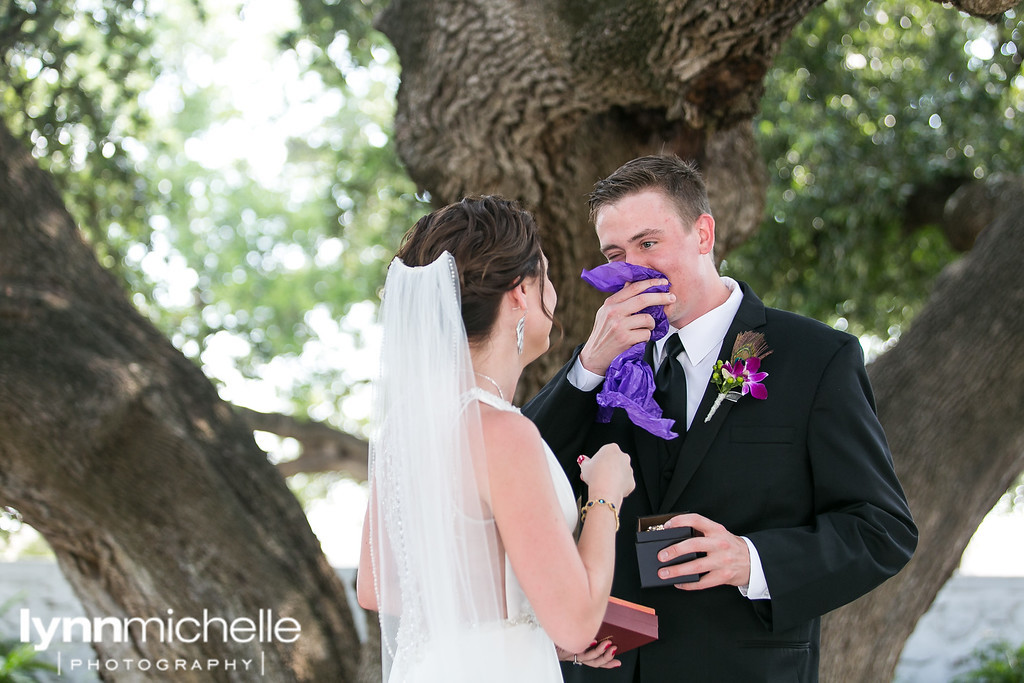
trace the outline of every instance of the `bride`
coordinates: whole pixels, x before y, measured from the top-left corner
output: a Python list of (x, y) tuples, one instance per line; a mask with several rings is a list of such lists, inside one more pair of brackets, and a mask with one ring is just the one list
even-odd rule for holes
[(469, 198), (426, 215), (407, 233), (387, 275), (380, 313), (383, 337), (370, 449), (370, 495), (357, 583), (360, 606), (380, 613), (383, 678), (387, 682), (496, 681), (561, 682), (558, 656), (593, 666), (617, 667), (613, 646), (593, 643), (607, 604), (612, 578), (619, 505), (635, 484), (627, 455), (612, 443), (579, 463), (590, 492), (578, 545), (572, 536), (579, 516), (570, 484), (534, 425), (510, 403), (523, 368), (547, 350), (556, 298), (533, 217), (513, 202), (496, 197)]

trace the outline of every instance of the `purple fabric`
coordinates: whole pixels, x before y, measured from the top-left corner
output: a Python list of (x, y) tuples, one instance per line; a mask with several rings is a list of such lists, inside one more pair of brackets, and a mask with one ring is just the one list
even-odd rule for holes
[[(671, 430), (675, 420), (662, 418), (662, 410), (652, 397), (655, 388), (653, 370), (644, 359), (645, 343), (639, 343), (623, 352), (613, 360), (608, 369), (603, 387), (596, 397), (598, 405), (597, 420), (604, 423), (609, 422), (615, 408), (623, 408), (632, 423), (656, 436), (666, 439), (674, 439), (679, 435)], [(656, 270), (623, 262), (612, 262), (582, 272), (581, 278), (601, 292), (614, 293), (630, 282), (666, 277)], [(657, 340), (666, 335), (670, 327), (662, 306), (652, 306), (639, 311), (654, 316), (655, 327), (650, 338)], [(646, 292), (668, 292), (669, 284), (647, 288)]]

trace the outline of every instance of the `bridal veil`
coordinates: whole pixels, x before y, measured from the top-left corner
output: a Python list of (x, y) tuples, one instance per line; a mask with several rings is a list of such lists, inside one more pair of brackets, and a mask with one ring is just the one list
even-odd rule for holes
[(478, 402), (467, 399), (475, 381), (461, 314), (459, 280), (454, 259), (447, 251), (428, 266), (409, 267), (396, 257), (389, 266), (379, 316), (383, 334), (370, 445), (370, 498), (369, 533), (375, 586), (380, 614), (384, 681), (404, 679), (428, 653), (443, 661), (444, 680), (478, 680), (487, 674), (476, 667), (503, 659), (505, 653), (475, 651), (466, 635), (500, 624), (505, 617), (504, 559), (489, 506), (488, 480), (481, 434)]

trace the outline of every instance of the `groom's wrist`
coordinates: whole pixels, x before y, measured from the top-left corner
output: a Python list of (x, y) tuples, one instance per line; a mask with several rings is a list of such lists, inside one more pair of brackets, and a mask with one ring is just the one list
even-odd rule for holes
[(567, 377), (570, 384), (577, 389), (584, 392), (589, 392), (598, 388), (604, 381), (605, 377), (589, 371), (583, 364), (578, 356), (575, 362), (568, 372)]
[(610, 364), (610, 362), (599, 361), (594, 358), (593, 354), (589, 353), (586, 344), (580, 350), (577, 359), (581, 367), (589, 373), (603, 378), (606, 374)]

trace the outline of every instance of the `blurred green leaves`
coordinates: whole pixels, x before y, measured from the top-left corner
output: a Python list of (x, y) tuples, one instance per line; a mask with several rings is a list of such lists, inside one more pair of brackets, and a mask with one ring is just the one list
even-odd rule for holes
[(1024, 82), (1020, 72), (1023, 24), (1013, 11), (992, 25), (931, 2), (876, 0), (861, 4), (830, 0), (802, 21), (770, 70), (756, 130), (771, 179), (766, 220), (757, 235), (727, 258), (724, 270), (742, 276), (764, 294), (767, 303), (811, 315), (858, 333), (893, 339), (921, 307), (936, 273), (955, 256), (938, 226), (943, 201), (957, 184), (1001, 172), (1020, 173), (1024, 167)]
[[(125, 281), (134, 303), (215, 380), (266, 379), (275, 359), (278, 405), (252, 407), (312, 413), (359, 432), (359, 419), (346, 423), (335, 408), (365, 376), (345, 373), (369, 319), (363, 301), (373, 308), (386, 264), (402, 235), (424, 209), (392, 149), (389, 134), (398, 79), (398, 63), (385, 39), (369, 25), (375, 8), (370, 4), (210, 0), (35, 2), (13, 0), (0, 8), (0, 100), (5, 124), (33, 145), (36, 157), (57, 178), (70, 211), (98, 250), (103, 263)], [(355, 305), (363, 306), (354, 325), (344, 320)], [(301, 360), (305, 354), (320, 358), (319, 368)], [(330, 357), (324, 334), (339, 353)], [(237, 392), (229, 398), (245, 403), (248, 397)]]
[[(225, 397), (260, 408), (310, 414), (357, 433), (362, 419), (345, 402), (367, 374), (361, 346), (387, 262), (405, 229), (426, 209), (398, 161), (390, 139), (399, 64), (385, 38), (371, 27), (385, 0), (275, 2), (271, 0), (100, 0), (55, 2), (0, 0), (0, 115), (58, 181), (70, 210), (108, 267), (124, 280), (135, 304), (223, 386), (260, 378), (274, 385), (278, 406), (270, 408), (242, 390)], [(1023, 25), (1014, 12), (990, 24), (925, 0), (853, 3), (830, 0), (801, 23), (770, 70), (756, 129), (771, 178), (766, 219), (758, 236), (729, 256), (722, 269), (750, 281), (772, 305), (797, 310), (856, 332), (893, 340), (923, 303), (934, 275), (955, 256), (937, 225), (943, 199), (958, 183), (1024, 168), (1024, 84), (1020, 71)]]
[(147, 130), (149, 118), (138, 102), (139, 95), (152, 85), (156, 62), (153, 52), (152, 27), (143, 1), (105, 0), (81, 4), (24, 0), (6, 0), (0, 4), (0, 106), (6, 126), (31, 145), (41, 165), (58, 179), (68, 207), (97, 247), (102, 262), (136, 287), (143, 288), (142, 282), (121, 266), (121, 256), (131, 242), (146, 238), (146, 210), (152, 198), (146, 183), (138, 176), (128, 150), (138, 144), (136, 137)]

